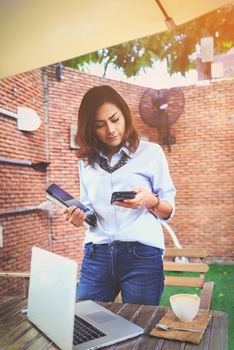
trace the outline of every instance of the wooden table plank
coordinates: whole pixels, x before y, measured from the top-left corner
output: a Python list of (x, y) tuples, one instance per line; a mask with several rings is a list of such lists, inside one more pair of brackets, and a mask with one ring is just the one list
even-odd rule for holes
[(1, 296), (0, 299), (0, 307), (2, 308), (5, 303), (13, 299), (14, 299), (14, 297), (8, 296)]
[(18, 298), (16, 299), (12, 297), (4, 302), (4, 303), (0, 305), (0, 321), (5, 318), (9, 311), (10, 314), (14, 308), (17, 308), (20, 302), (23, 302), (22, 299)]
[[(144, 340), (149, 329), (155, 317), (155, 315), (160, 311), (157, 309), (151, 307), (153, 306), (149, 306), (137, 305), (137, 308), (132, 318), (127, 318), (130, 320), (141, 327), (145, 328), (145, 334), (142, 335), (131, 339), (127, 342), (119, 343), (110, 347), (107, 348), (109, 349), (127, 350), (130, 349), (144, 349)], [(128, 305), (128, 308), (132, 308), (134, 306), (132, 305)], [(124, 317), (124, 316), (121, 312), (121, 316)], [(134, 307), (135, 309), (135, 304)]]
[(155, 316), (151, 321), (151, 325), (147, 328), (146, 333), (144, 337), (140, 348), (138, 349), (155, 350), (183, 350), (183, 347), (181, 342), (177, 341), (171, 341), (151, 336), (149, 334), (152, 328), (154, 328), (156, 325), (161, 319), (165, 314), (167, 312), (168, 308), (160, 308)]
[[(221, 350), (219, 349), (226, 350), (227, 348), (227, 335), (228, 323), (228, 319), (227, 314), (225, 318), (222, 312), (220, 312), (216, 311), (216, 317), (213, 317), (212, 322), (212, 327), (210, 341), (210, 349), (215, 350)], [(218, 332), (219, 336), (217, 338), (217, 334)]]
[[(0, 336), (1, 337), (9, 331), (25, 320), (27, 320), (26, 314), (22, 314), (21, 310), (26, 307), (26, 300), (23, 301), (20, 299), (15, 303), (9, 307), (2, 309), (1, 308), (0, 325)], [(0, 342), (1, 342), (1, 338), (0, 338)]]
[(26, 348), (28, 349), (26, 350), (37, 350), (49, 348), (47, 347), (53, 345), (53, 343), (47, 338), (43, 335), (40, 334), (40, 336), (34, 340), (33, 344), (32, 344)]
[(26, 320), (22, 322), (13, 327), (7, 332), (2, 336), (0, 338), (0, 346), (11, 344), (23, 334), (27, 332), (30, 329), (34, 327)]
[[(40, 333), (39, 332), (35, 327), (30, 327), (32, 328), (28, 328), (26, 332), (23, 334), (22, 334), (10, 344), (6, 349), (13, 350), (17, 350), (25, 348), (26, 350), (27, 346), (34, 342), (34, 340), (38, 337)], [(5, 350), (5, 348), (3, 349)]]
[(152, 308), (152, 306), (143, 306), (143, 307), (141, 311), (138, 316), (140, 321), (139, 325), (144, 328), (145, 332), (144, 335), (140, 336), (137, 342), (137, 348), (140, 349), (161, 349), (161, 339), (153, 337), (152, 338), (149, 334), (152, 328), (156, 327), (155, 326), (165, 313), (165, 308)]

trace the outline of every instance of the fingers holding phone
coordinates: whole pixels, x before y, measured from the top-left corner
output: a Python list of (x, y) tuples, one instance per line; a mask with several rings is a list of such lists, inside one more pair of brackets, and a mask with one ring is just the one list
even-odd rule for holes
[[(113, 200), (113, 204), (123, 207), (127, 208), (136, 209), (141, 208), (139, 207), (146, 206), (147, 208), (147, 204), (152, 195), (152, 193), (147, 190), (143, 188), (134, 188), (134, 191), (124, 192), (123, 193), (131, 193), (131, 194), (128, 199), (126, 194), (126, 196), (125, 198), (120, 201), (119, 201), (117, 196), (115, 197), (114, 195), (114, 198), (116, 198), (114, 202)], [(123, 192), (116, 192), (118, 193), (122, 193)], [(113, 198), (113, 194), (114, 194), (113, 192), (112, 196)], [(134, 192), (134, 197), (133, 195)]]
[(123, 191), (113, 192), (112, 195), (111, 200), (111, 204), (117, 205), (118, 206), (127, 208), (136, 209), (140, 207), (140, 206), (136, 197), (137, 196), (137, 192), (135, 190), (133, 191)]
[(65, 220), (71, 223), (76, 227), (80, 227), (83, 226), (85, 218), (86, 217), (84, 212), (80, 209), (75, 206), (70, 206), (72, 207), (69, 207), (63, 211), (63, 215)]

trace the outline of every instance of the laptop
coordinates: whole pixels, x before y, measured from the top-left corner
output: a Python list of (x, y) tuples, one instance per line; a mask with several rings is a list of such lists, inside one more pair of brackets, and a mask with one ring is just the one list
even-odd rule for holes
[[(75, 349), (80, 350), (95, 349), (122, 341), (140, 335), (145, 331), (142, 328), (123, 318), (115, 314), (91, 300), (76, 302), (77, 271), (78, 267), (76, 262), (69, 259), (37, 247), (32, 247), (32, 253), (29, 288), (28, 307), (27, 313), (28, 319), (59, 347), (63, 350), (68, 350)], [(78, 329), (74, 332), (74, 323)]]

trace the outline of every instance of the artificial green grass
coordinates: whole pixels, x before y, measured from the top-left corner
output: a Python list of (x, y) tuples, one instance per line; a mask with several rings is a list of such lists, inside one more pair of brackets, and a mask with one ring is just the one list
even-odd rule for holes
[[(212, 297), (212, 302), (211, 309), (214, 310), (226, 312), (228, 315), (228, 350), (234, 350), (234, 331), (233, 333), (234, 325), (234, 265), (209, 264), (209, 270), (206, 274), (206, 280), (214, 281), (215, 283), (214, 289)], [(161, 305), (170, 306), (169, 301), (169, 297), (174, 294), (183, 293), (193, 293), (200, 294), (199, 288), (183, 287), (177, 287), (165, 286), (164, 292), (161, 301)], [(181, 275), (189, 275), (185, 274), (181, 273)]]

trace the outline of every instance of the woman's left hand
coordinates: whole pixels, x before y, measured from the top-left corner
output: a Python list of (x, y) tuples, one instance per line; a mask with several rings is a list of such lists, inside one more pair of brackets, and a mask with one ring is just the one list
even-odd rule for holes
[(115, 205), (122, 207), (134, 209), (137, 209), (143, 206), (147, 207), (145, 208), (150, 208), (154, 206), (156, 202), (156, 200), (155, 195), (151, 192), (143, 188), (134, 188), (133, 191), (135, 191), (137, 193), (134, 199), (127, 199), (122, 202), (114, 202)]

